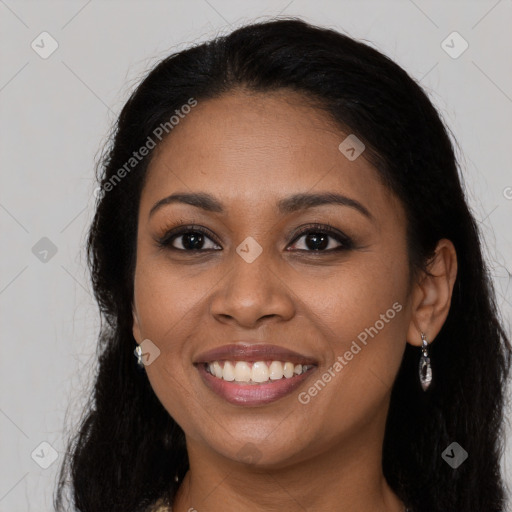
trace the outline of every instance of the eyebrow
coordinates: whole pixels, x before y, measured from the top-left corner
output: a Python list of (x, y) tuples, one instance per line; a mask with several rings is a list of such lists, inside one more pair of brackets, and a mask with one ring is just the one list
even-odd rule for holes
[[(289, 214), (301, 210), (323, 205), (338, 205), (350, 207), (358, 211), (368, 218), (374, 220), (373, 216), (366, 207), (356, 200), (340, 194), (328, 192), (320, 193), (300, 193), (289, 196), (278, 201), (277, 205), (278, 209), (281, 214)], [(182, 203), (194, 206), (210, 212), (221, 213), (225, 213), (222, 203), (212, 195), (205, 193), (176, 193), (159, 200), (151, 209), (149, 215), (150, 218), (157, 210), (166, 205), (174, 203)]]

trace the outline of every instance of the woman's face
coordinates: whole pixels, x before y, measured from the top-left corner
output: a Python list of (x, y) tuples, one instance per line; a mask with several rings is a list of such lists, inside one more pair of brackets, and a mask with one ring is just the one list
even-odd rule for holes
[[(376, 172), (349, 140), (339, 147), (350, 133), (342, 133), (323, 113), (307, 105), (303, 97), (291, 92), (251, 93), (239, 91), (197, 104), (155, 151), (140, 201), (134, 295), (134, 336), (139, 344), (144, 340), (152, 362), (145, 368), (151, 384), (161, 403), (184, 430), (189, 448), (206, 455), (279, 467), (338, 449), (381, 446), (391, 386), (400, 364), (411, 319), (408, 291), (408, 264), (403, 207), (379, 180)], [(167, 238), (167, 247), (157, 244), (171, 228), (182, 226), (185, 232)], [(330, 194), (340, 196), (337, 202), (314, 200), (307, 197)], [(184, 196), (207, 195), (209, 200), (193, 205)], [(181, 198), (155, 205), (173, 194), (182, 194)], [(310, 231), (299, 235), (299, 230), (310, 225)], [(212, 363), (212, 376), (205, 363)]]

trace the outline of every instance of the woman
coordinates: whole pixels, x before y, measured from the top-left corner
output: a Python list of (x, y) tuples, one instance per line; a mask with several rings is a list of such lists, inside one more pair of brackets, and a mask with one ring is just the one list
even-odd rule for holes
[(464, 198), (452, 145), (440, 117), (421, 88), (401, 68), (374, 49), (337, 32), (315, 27), (294, 18), (250, 25), (164, 59), (149, 73), (123, 108), (101, 172), (96, 214), (88, 238), (88, 253), (95, 293), (105, 322), (100, 335), (99, 371), (91, 404), (62, 469), (55, 506), (62, 511), (65, 480), (70, 474), (76, 511), (203, 511), (324, 510), (402, 512), (495, 512), (505, 509), (505, 492), (499, 465), (505, 387), (510, 366), (511, 346), (498, 319), (492, 286), (483, 260), (476, 223)]

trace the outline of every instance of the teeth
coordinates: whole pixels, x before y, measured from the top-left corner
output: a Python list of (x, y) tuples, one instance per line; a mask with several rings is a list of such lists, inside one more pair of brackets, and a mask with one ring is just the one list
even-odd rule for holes
[(206, 364), (207, 371), (214, 376), (222, 379), (226, 381), (231, 381), (253, 383), (264, 383), (277, 380), (284, 378), (290, 378), (296, 375), (300, 375), (312, 368), (312, 365), (293, 364), (292, 362), (271, 361), (267, 362), (263, 361), (252, 362), (238, 361), (234, 362), (226, 361), (222, 364), (219, 360)]
[(283, 366), (281, 362), (277, 361), (272, 361), (272, 362), (269, 367), (270, 379), (273, 380), (278, 380), (282, 378), (283, 376)]
[(269, 380), (269, 368), (265, 362), (255, 362), (252, 367), (251, 374), (251, 380), (258, 383), (265, 382)]
[(224, 363), (222, 378), (227, 381), (234, 381), (235, 379), (234, 366), (228, 361)]
[(235, 376), (235, 381), (240, 382), (249, 382), (251, 379), (251, 367), (246, 362), (238, 361), (235, 366), (234, 374)]
[(287, 362), (286, 362), (283, 367), (283, 371), (284, 377), (289, 378), (293, 377), (294, 373), (294, 367), (293, 363)]
[(213, 373), (216, 377), (221, 378), (223, 377), (223, 370), (221, 366), (218, 361), (215, 361), (213, 364)]

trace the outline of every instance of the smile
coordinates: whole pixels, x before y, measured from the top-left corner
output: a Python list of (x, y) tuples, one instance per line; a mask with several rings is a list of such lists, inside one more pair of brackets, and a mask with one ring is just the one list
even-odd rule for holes
[(315, 365), (304, 365), (278, 361), (257, 361), (253, 362), (245, 361), (214, 361), (210, 363), (202, 363), (195, 366), (207, 388), (228, 403), (239, 406), (263, 406), (276, 401), (292, 393), (318, 369)]
[(295, 364), (291, 362), (271, 361), (258, 361), (254, 362), (244, 361), (216, 361), (209, 363), (205, 363), (206, 371), (217, 378), (229, 382), (240, 382), (257, 385), (274, 381), (291, 378), (295, 375), (301, 375), (313, 367), (313, 365), (309, 365)]
[(262, 406), (280, 399), (293, 392), (318, 369), (318, 361), (309, 355), (301, 354), (284, 347), (267, 343), (259, 343), (248, 340), (245, 340), (214, 348), (200, 354), (194, 358), (193, 363), (207, 388), (223, 399), (231, 404), (246, 406)]

